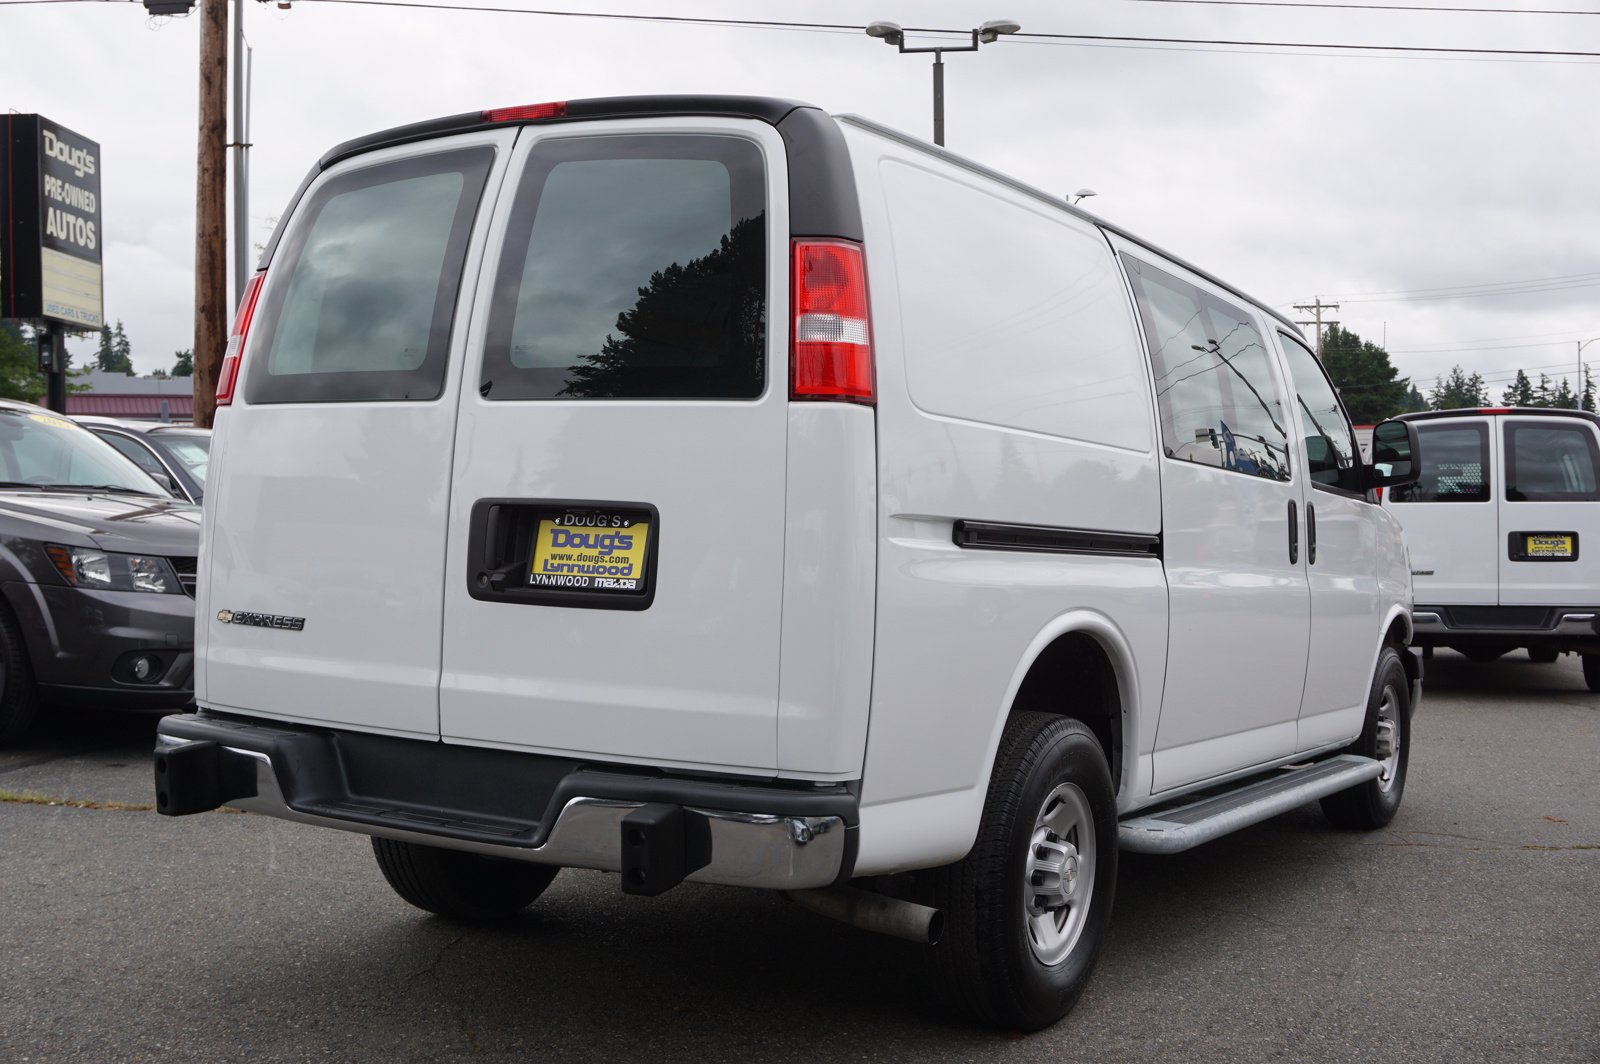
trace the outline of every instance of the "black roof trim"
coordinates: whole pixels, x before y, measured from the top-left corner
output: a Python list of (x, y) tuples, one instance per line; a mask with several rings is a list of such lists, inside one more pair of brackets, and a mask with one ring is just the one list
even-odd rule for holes
[(1481, 407), (1411, 412), (1396, 415), (1395, 420), (1416, 421), (1475, 416), (1553, 416), (1586, 420), (1593, 424), (1600, 425), (1600, 415), (1589, 411), (1567, 408), (1523, 407)]
[[(759, 119), (776, 126), (794, 110), (814, 106), (802, 102), (777, 98), (718, 95), (647, 95), (566, 100), (567, 114), (565, 118), (535, 120), (542, 125), (555, 125), (569, 121), (611, 117), (648, 116), (718, 115)], [(473, 111), (395, 127), (340, 143), (321, 158), (319, 168), (324, 169), (350, 156), (368, 151), (471, 130), (530, 124), (526, 119), (491, 123), (483, 120), (484, 111)]]

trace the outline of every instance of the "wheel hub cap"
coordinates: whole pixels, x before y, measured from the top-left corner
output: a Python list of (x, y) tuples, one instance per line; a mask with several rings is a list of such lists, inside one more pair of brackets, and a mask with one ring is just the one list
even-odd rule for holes
[(1023, 902), (1030, 946), (1037, 960), (1046, 965), (1058, 964), (1067, 957), (1080, 938), (1092, 898), (1096, 863), (1096, 839), (1094, 822), (1087, 797), (1077, 785), (1063, 782), (1052, 790), (1037, 812), (1024, 867)]

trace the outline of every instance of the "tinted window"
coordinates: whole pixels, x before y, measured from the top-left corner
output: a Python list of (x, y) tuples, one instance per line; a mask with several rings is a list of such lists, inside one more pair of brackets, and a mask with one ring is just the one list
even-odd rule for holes
[(1249, 313), (1180, 279), (1125, 255), (1123, 259), (1132, 282), (1152, 360), (1165, 453), (1169, 458), (1209, 465), (1275, 480), (1290, 479), (1284, 404), (1268, 353)]
[(1389, 497), (1392, 502), (1487, 502), (1490, 497), (1487, 427), (1482, 422), (1470, 423), (1425, 423), (1417, 425), (1421, 455), (1420, 478), (1416, 484), (1392, 487)]
[(517, 193), (495, 284), (479, 390), (490, 400), (557, 398), (757, 398), (765, 388), (766, 253), (764, 164), (759, 149), (749, 141), (717, 136), (620, 136), (551, 140), (534, 147)]
[(246, 392), (249, 403), (372, 400), (433, 399), (442, 392), (455, 303), (471, 225), (494, 152), (480, 148), (374, 166), (341, 175), (321, 186), (297, 214), (294, 227), (275, 258), (267, 303), (258, 310)]
[(1510, 501), (1593, 501), (1598, 499), (1596, 469), (1600, 462), (1593, 431), (1588, 424), (1578, 423), (1558, 425), (1510, 421), (1505, 424), (1506, 466), (1506, 499)]
[(1306, 443), (1309, 476), (1313, 482), (1352, 491), (1360, 490), (1357, 450), (1352, 428), (1335, 391), (1323, 368), (1309, 348), (1288, 333), (1279, 333), (1296, 394), (1295, 402)]

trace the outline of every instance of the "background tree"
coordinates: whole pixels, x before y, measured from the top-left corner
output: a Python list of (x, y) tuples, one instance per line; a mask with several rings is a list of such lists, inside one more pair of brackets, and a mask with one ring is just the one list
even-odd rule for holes
[(1429, 409), (1427, 398), (1413, 382), (1409, 387), (1406, 403), (1406, 412), (1423, 411)]
[(100, 331), (100, 338), (94, 366), (103, 372), (118, 373), (133, 375), (134, 371), (131, 359), (131, 346), (125, 333), (122, 322), (117, 320), (114, 331), (110, 326), (103, 325)]
[(1447, 377), (1437, 378), (1429, 400), (1431, 407), (1436, 410), (1479, 407), (1487, 405), (1489, 401), (1485, 384), (1480, 373), (1467, 375), (1458, 363)]
[(1333, 324), (1323, 332), (1322, 361), (1353, 421), (1359, 424), (1375, 424), (1405, 410), (1410, 387), (1409, 378), (1400, 378), (1385, 349), (1361, 338), (1352, 331)]
[(193, 375), (194, 366), (192, 350), (186, 349), (175, 352), (175, 362), (170, 372), (172, 377), (189, 377)]
[(0, 320), (0, 397), (28, 402), (39, 401), (46, 391), (46, 380), (38, 368), (38, 350), (36, 338), (17, 323)]
[(1550, 406), (1557, 408), (1570, 409), (1575, 406), (1575, 396), (1566, 377), (1563, 377), (1552, 395)]
[(1513, 383), (1502, 393), (1502, 404), (1509, 406), (1530, 406), (1534, 404), (1535, 396), (1532, 384), (1525, 372), (1519, 369)]
[(118, 319), (115, 326), (114, 332), (113, 351), (116, 365), (127, 375), (132, 376), (135, 372), (131, 359), (131, 345), (124, 331), (123, 323)]
[(1581, 408), (1590, 412), (1596, 412), (1596, 394), (1595, 385), (1590, 371), (1586, 365), (1584, 369), (1584, 382), (1583, 386)]
[(1534, 389), (1534, 399), (1529, 405), (1540, 407), (1548, 407), (1552, 405), (1551, 401), (1553, 396), (1549, 378), (1547, 374), (1541, 373), (1539, 383)]

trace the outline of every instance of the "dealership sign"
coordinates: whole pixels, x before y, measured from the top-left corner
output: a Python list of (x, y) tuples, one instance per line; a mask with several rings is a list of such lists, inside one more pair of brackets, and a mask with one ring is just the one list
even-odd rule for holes
[(82, 328), (99, 328), (103, 323), (100, 145), (35, 114), (0, 114), (0, 318), (44, 319)]

